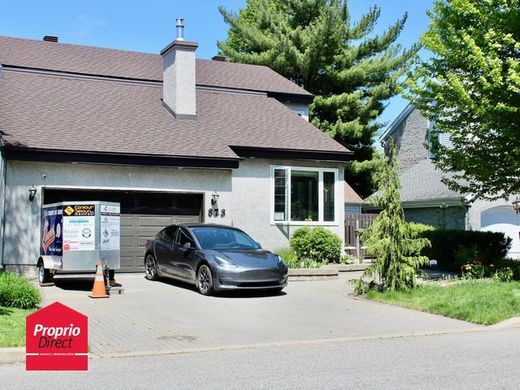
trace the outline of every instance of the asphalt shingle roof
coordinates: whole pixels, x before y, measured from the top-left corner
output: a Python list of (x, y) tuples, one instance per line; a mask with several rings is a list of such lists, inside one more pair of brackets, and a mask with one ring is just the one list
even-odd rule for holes
[[(137, 79), (162, 81), (163, 73), (162, 57), (158, 54), (145, 53), (86, 46), (58, 43), (0, 36), (0, 63), (4, 65), (10, 65), (75, 73)], [(196, 64), (196, 85), (241, 89), (302, 95), (308, 97), (312, 96), (309, 92), (265, 66), (230, 63), (226, 62), (197, 59)]]
[(435, 200), (462, 199), (461, 195), (451, 190), (441, 181), (443, 176), (448, 175), (436, 168), (433, 162), (429, 159), (425, 159), (411, 167), (400, 175), (402, 189), (401, 190), (401, 202), (411, 202)]
[[(197, 85), (211, 88), (197, 89), (197, 120), (177, 120), (162, 104), (162, 60), (159, 55), (4, 37), (0, 37), (0, 64), (4, 65), (4, 80), (0, 80), (0, 128), (3, 145), (46, 150), (79, 151), (189, 157), (238, 158), (230, 146), (284, 149), (341, 154), (346, 156), (349, 151), (266, 93), (273, 92), (311, 97), (308, 92), (266, 67), (204, 60), (197, 60)], [(104, 77), (82, 77), (78, 74), (99, 75)], [(218, 88), (233, 88), (236, 92), (223, 91)], [(253, 90), (261, 93), (247, 93), (239, 90)], [(149, 80), (142, 82), (118, 78)], [(44, 69), (52, 71), (38, 72), (33, 69)]]
[(54, 149), (76, 151), (87, 151), (228, 158), (237, 157), (228, 145), (270, 148), (305, 149), (328, 152), (346, 152), (345, 148), (327, 136), (273, 98), (263, 95), (197, 90), (198, 120), (176, 120), (162, 104), (162, 85), (157, 85), (34, 74), (6, 70), (0, 85), (0, 129), (3, 133), (2, 139), (7, 144), (29, 148)]

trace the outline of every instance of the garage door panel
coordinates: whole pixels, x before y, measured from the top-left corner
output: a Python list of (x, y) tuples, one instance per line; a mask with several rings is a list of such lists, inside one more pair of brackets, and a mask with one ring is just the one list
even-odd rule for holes
[(200, 222), (200, 217), (198, 216), (177, 216), (176, 218), (176, 222), (173, 222), (177, 224), (188, 223), (195, 223)]
[[(131, 248), (134, 246), (134, 242), (135, 238), (132, 236), (121, 236), (120, 239), (120, 247), (122, 251), (123, 249), (124, 248)], [(123, 229), (123, 227), (120, 228)]]
[(126, 215), (121, 215), (120, 218), (120, 226), (132, 226), (133, 222), (134, 224), (134, 219), (130, 216)]
[(138, 216), (138, 220), (137, 218), (139, 228), (140, 227), (148, 227), (159, 228), (159, 229), (168, 225), (171, 224), (171, 216)]
[(122, 223), (121, 224), (121, 271), (126, 272), (141, 272), (144, 268), (144, 252), (146, 240), (150, 239), (159, 231), (168, 225), (182, 223), (193, 223), (200, 222), (201, 219), (199, 215), (192, 216), (158, 215), (126, 214), (121, 216)]

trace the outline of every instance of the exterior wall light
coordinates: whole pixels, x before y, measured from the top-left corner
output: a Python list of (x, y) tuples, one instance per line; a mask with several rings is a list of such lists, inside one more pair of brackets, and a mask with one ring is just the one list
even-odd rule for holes
[(34, 186), (33, 184), (29, 190), (29, 201), (33, 201), (36, 195), (37, 191), (37, 190)]
[(216, 205), (217, 201), (218, 201), (219, 195), (215, 193), (215, 194), (212, 195), (211, 204), (212, 206)]
[(518, 214), (520, 211), (520, 196), (516, 196), (516, 197), (512, 202), (513, 207), (516, 213)]

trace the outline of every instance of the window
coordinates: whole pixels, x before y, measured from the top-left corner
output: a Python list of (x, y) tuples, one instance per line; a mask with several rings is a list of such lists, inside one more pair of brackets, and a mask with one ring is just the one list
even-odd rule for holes
[(272, 219), (274, 223), (281, 222), (314, 222), (319, 223), (336, 221), (336, 186), (338, 174), (338, 169), (296, 167), (272, 167), (272, 200), (273, 204), (272, 213)]
[(196, 247), (193, 239), (188, 231), (184, 228), (180, 228), (178, 231), (175, 241), (175, 245), (182, 246), (186, 244), (186, 243), (190, 243), (191, 248), (192, 247)]
[(173, 243), (174, 238), (177, 230), (177, 226), (173, 225), (166, 227), (160, 234), (160, 238), (168, 242)]
[(231, 249), (258, 249), (259, 247), (255, 241), (245, 233), (237, 229), (218, 227), (194, 227), (192, 230), (202, 249), (218, 250)]
[(440, 146), (447, 148), (453, 148), (453, 143), (452, 145), (450, 134), (440, 132), (439, 130), (435, 128), (435, 121), (430, 121), (427, 131), (427, 141), (429, 157), (431, 159), (436, 159), (437, 157), (438, 150)]

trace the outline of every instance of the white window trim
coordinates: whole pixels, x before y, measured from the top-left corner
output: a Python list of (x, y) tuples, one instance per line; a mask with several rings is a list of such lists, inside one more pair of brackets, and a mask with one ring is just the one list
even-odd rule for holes
[[(340, 211), (338, 208), (338, 201), (341, 188), (339, 178), (339, 169), (335, 168), (321, 168), (301, 166), (273, 165), (270, 170), (270, 211), (270, 225), (311, 226), (339, 226), (340, 216)], [(291, 207), (291, 196), (290, 192), (291, 186), (291, 170), (299, 170), (315, 172), (319, 172), (318, 181), (318, 221), (290, 221), (292, 220), (278, 221), (274, 221), (274, 198), (275, 188), (274, 171), (277, 169), (283, 169), (287, 171), (286, 184), (286, 190), (287, 198), (286, 202), (287, 212), (287, 218), (290, 219)], [(324, 204), (323, 193), (323, 172), (331, 172), (335, 174), (334, 195), (334, 221), (323, 221), (323, 208)]]

